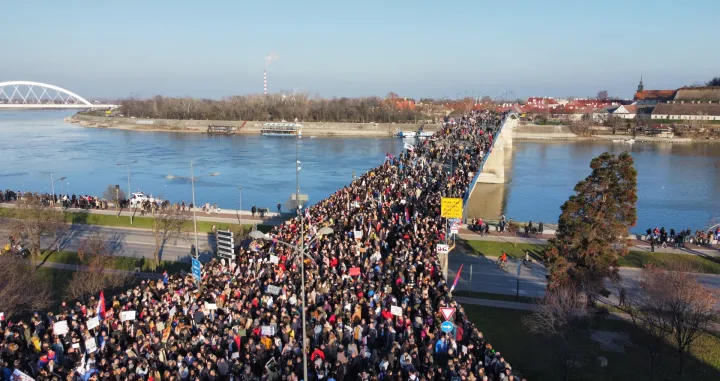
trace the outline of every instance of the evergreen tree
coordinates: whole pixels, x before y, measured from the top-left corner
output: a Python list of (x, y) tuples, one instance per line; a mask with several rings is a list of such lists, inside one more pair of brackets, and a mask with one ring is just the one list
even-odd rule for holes
[(562, 205), (556, 238), (551, 239), (546, 253), (550, 271), (548, 287), (552, 289), (564, 286), (570, 286), (584, 290), (585, 294), (591, 297), (604, 289), (603, 280), (607, 277), (614, 281), (618, 279), (618, 259), (628, 253), (628, 229), (636, 223), (636, 173), (632, 158), (626, 151), (617, 156), (606, 152), (591, 161), (592, 173), (574, 187), (575, 193)]

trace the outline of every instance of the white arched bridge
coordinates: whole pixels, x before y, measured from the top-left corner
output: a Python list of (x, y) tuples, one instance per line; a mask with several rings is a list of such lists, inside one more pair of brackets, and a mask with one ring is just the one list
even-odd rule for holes
[(0, 82), (0, 109), (4, 108), (19, 109), (74, 109), (97, 108), (115, 108), (119, 106), (110, 104), (102, 104), (91, 102), (80, 96), (68, 90), (52, 85), (44, 83), (28, 81), (11, 81), (7, 82)]

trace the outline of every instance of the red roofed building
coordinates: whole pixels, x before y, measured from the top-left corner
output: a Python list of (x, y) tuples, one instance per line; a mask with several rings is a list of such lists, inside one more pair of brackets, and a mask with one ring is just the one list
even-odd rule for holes
[(644, 90), (643, 82), (641, 77), (634, 99), (636, 105), (654, 105), (672, 100), (673, 100), (676, 94), (677, 90)]

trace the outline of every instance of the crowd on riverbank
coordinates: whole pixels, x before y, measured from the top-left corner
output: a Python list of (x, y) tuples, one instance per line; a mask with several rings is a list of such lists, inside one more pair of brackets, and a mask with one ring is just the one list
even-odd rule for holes
[[(303, 380), (303, 340), (309, 360), (307, 380), (517, 380), (509, 363), (483, 337), (459, 304), (452, 299), (435, 251), (436, 244), (445, 240), (445, 220), (440, 217), (441, 197), (463, 197), (483, 155), (489, 150), (503, 114), (477, 113), (446, 124), (434, 139), (425, 141), (395, 157), (388, 155), (385, 162), (269, 234), (273, 238), (244, 248), (233, 263), (213, 261), (203, 266), (201, 283), (177, 273), (157, 282), (142, 283), (106, 302), (93, 299), (87, 304), (63, 305), (58, 313), (35, 314), (30, 320), (3, 320), (2, 358), (3, 374), (10, 375), (15, 368), (38, 379), (191, 380)], [(302, 338), (300, 259), (306, 271), (308, 341)], [(443, 321), (440, 306), (457, 309), (450, 319), (455, 328), (447, 334), (439, 328)], [(278, 243), (282, 241), (307, 247), (307, 256), (299, 257), (297, 252)], [(335, 234), (318, 236), (321, 227), (331, 227)]]

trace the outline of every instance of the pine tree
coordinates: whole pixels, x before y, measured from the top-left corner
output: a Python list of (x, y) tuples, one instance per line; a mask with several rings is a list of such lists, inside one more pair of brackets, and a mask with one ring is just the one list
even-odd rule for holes
[(552, 289), (563, 286), (572, 286), (583, 290), (590, 298), (604, 289), (603, 282), (606, 277), (614, 281), (618, 279), (618, 259), (628, 253), (628, 243), (627, 238), (630, 227), (636, 225), (636, 173), (632, 157), (626, 152), (616, 156), (606, 152), (591, 161), (592, 173), (574, 187), (575, 193), (562, 205), (556, 238), (551, 239), (546, 253), (550, 271), (548, 287)]

